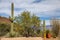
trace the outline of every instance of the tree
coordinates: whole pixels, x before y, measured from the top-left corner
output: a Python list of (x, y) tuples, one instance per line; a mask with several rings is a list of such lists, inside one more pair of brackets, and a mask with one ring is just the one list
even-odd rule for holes
[[(40, 18), (36, 16), (33, 14), (31, 19), (32, 23), (33, 31), (35, 34), (35, 35), (39, 34), (40, 32), (40, 22), (41, 22)], [(39, 33), (38, 32), (39, 30)]]
[(58, 19), (54, 19), (52, 20), (51, 21), (52, 28), (53, 36), (53, 37), (57, 37), (59, 33), (60, 24)]
[(38, 17), (33, 14), (32, 19), (32, 25), (36, 27), (40, 27), (40, 21), (42, 21), (38, 18), (40, 17)]
[(19, 15), (16, 17), (15, 22), (21, 26), (23, 30), (22, 35), (25, 36), (29, 36), (33, 34), (35, 34), (31, 32), (33, 32), (33, 27), (37, 27), (36, 28), (40, 27), (40, 20), (37, 16), (33, 15), (31, 17), (30, 12), (26, 11), (25, 11), (20, 14), (22, 15)]

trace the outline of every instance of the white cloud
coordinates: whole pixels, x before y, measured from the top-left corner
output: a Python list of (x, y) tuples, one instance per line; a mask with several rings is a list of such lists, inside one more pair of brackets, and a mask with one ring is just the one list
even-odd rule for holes
[[(34, 13), (38, 16), (47, 16), (45, 15), (50, 16), (53, 15), (51, 16), (55, 15), (51, 13), (54, 13), (54, 9), (55, 10), (58, 8), (60, 8), (60, 0), (44, 0), (38, 3), (34, 3), (32, 2), (36, 0), (29, 0), (31, 1), (27, 0), (5, 0), (7, 1), (3, 0), (2, 0), (0, 4), (0, 13), (4, 12), (5, 13), (10, 15), (10, 10), (12, 9), (8, 9), (11, 7), (11, 3), (14, 2), (14, 7), (17, 8), (21, 8), (23, 9), (19, 11), (15, 11), (15, 15), (17, 15), (21, 13), (22, 11), (26, 10), (31, 12), (31, 14)], [(57, 14), (58, 17), (59, 12), (58, 14), (56, 13), (54, 14)]]
[[(22, 3), (18, 4), (20, 3), (16, 4), (18, 3), (15, 3), (15, 8), (23, 8), (31, 12), (31, 13), (35, 13), (37, 16), (42, 16), (41, 13), (42, 15), (42, 11), (43, 12), (46, 12), (44, 13), (43, 14), (43, 17), (45, 15), (51, 16), (51, 15), (53, 16), (54, 14), (53, 15), (51, 13), (52, 11), (53, 13), (55, 9), (56, 10), (58, 8), (60, 8), (60, 1), (58, 0), (52, 0), (54, 1), (50, 0), (44, 0), (46, 1), (41, 1), (43, 2), (36, 4), (38, 3), (28, 4), (30, 3), (25, 3), (26, 1), (23, 2), (22, 0)], [(50, 13), (46, 13), (47, 12), (50, 12)], [(38, 15), (39, 13), (40, 15)], [(32, 2), (32, 1), (31, 0), (31, 2)], [(56, 3), (56, 1), (57, 1), (57, 2)], [(44, 5), (44, 3), (45, 3), (45, 4)], [(22, 9), (22, 11), (23, 11), (23, 10)], [(56, 12), (56, 14), (57, 14), (57, 13)]]
[(24, 3), (31, 3), (36, 0), (13, 0), (13, 2), (17, 4)]
[(55, 5), (60, 3), (60, 0), (46, 0), (41, 3), (47, 4), (51, 4), (51, 5), (55, 4)]
[[(11, 14), (11, 8), (10, 10), (11, 6), (11, 3), (14, 2), (14, 8), (18, 8), (22, 8), (22, 10), (20, 9), (20, 11), (15, 11), (17, 10), (14, 11), (15, 15), (16, 16), (25, 10), (30, 11), (32, 15), (33, 13), (40, 17), (46, 17), (51, 16), (49, 17), (54, 16), (60, 16), (60, 12), (58, 12), (54, 11), (60, 8), (60, 0), (44, 0), (38, 3), (34, 3), (32, 2), (36, 0), (2, 0), (0, 3), (0, 13), (5, 13), (9, 15)], [(50, 20), (46, 20), (46, 25), (50, 25)]]

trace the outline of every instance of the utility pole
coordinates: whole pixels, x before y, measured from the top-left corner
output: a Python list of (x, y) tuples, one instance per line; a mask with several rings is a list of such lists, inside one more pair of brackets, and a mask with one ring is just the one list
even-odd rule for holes
[(43, 32), (44, 36), (44, 40), (46, 40), (46, 27), (45, 20), (43, 20), (43, 30), (44, 34)]
[(13, 30), (14, 24), (13, 20), (14, 22), (14, 4), (12, 2), (11, 7), (11, 34), (12, 36), (14, 31)]

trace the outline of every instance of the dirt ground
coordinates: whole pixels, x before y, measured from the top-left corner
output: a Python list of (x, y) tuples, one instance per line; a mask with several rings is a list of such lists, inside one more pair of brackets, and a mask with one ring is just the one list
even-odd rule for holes
[[(43, 38), (39, 37), (20, 37), (16, 38), (1, 38), (1, 40), (43, 40)], [(46, 38), (46, 40), (60, 40), (57, 38)]]
[(45, 40), (59, 40), (59, 38), (48, 38)]
[(40, 37), (19, 37), (17, 38), (1, 38), (1, 40), (44, 40)]

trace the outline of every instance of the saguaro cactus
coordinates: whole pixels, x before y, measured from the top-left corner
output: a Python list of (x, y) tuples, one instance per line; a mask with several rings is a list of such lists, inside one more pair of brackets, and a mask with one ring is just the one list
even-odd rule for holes
[(14, 4), (12, 2), (11, 7), (11, 35), (13, 35), (13, 28), (14, 22), (13, 24), (14, 18)]
[(46, 40), (46, 29), (45, 20), (43, 20), (43, 26), (44, 36), (44, 40)]

